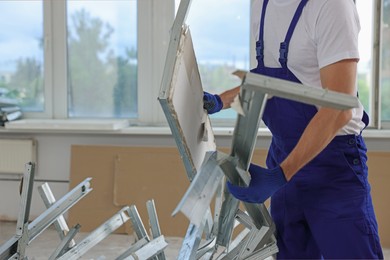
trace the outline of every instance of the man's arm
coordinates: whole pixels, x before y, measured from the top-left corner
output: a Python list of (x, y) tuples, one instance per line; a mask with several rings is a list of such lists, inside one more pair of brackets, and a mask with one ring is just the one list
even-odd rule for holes
[[(282, 162), (281, 167), (285, 175), (287, 180), (290, 180), (296, 173), (298, 171), (320, 153), (330, 142), (336, 135), (338, 131), (350, 121), (352, 117), (352, 110), (340, 110), (323, 107), (322, 106), (307, 126), (299, 141), (296, 146), (285, 160)], [(320, 70), (321, 81), (323, 88), (356, 96), (356, 82), (357, 60), (353, 59), (349, 59), (347, 60), (343, 60), (325, 67)]]

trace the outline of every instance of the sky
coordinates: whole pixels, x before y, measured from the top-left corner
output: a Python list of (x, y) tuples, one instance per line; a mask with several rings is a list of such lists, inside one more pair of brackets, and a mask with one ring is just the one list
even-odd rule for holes
[[(38, 39), (42, 36), (42, 8), (40, 3), (36, 1), (0, 1), (0, 9), (3, 13), (0, 17), (0, 72), (6, 68), (13, 67), (15, 58), (22, 56), (29, 57), (34, 57), (39, 60), (43, 61), (43, 58), (39, 51), (39, 43)], [(23, 20), (19, 18), (23, 16)]]

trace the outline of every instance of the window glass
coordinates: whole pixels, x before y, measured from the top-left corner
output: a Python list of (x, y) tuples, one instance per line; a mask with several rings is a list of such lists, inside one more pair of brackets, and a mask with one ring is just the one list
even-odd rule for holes
[[(240, 79), (231, 73), (238, 69), (249, 70), (250, 42), (249, 24), (250, 18), (250, 0), (224, 0), (222, 5), (220, 0), (198, 0), (191, 2), (190, 8), (186, 22), (190, 29), (204, 90), (213, 93), (218, 93), (236, 86), (242, 83)], [(212, 115), (213, 118), (226, 118), (231, 119), (236, 118), (236, 113), (231, 108)]]
[(390, 0), (383, 0), (383, 11), (382, 15), (383, 19), (382, 26), (382, 32), (381, 55), (382, 61), (381, 68), (381, 102), (382, 106), (381, 111), (381, 119), (384, 121), (390, 121)]
[(360, 59), (358, 65), (358, 84), (359, 98), (363, 105), (366, 112), (372, 117), (371, 113), (373, 104), (372, 103), (372, 94), (373, 86), (372, 88), (373, 78), (373, 63), (372, 65), (373, 57), (373, 0), (357, 0), (356, 4), (359, 15), (361, 30), (359, 34), (359, 47)]
[(127, 118), (137, 117), (138, 112), (137, 101), (137, 0), (105, 1), (86, 1), (68, 0), (67, 5), (68, 47), (68, 76), (69, 80), (68, 93), (68, 111), (69, 117)]
[(36, 111), (41, 112), (44, 108), (44, 87), (43, 77), (44, 73), (43, 34), (43, 6), (42, 1), (34, 0), (28, 1), (0, 1), (0, 11), (1, 9), (0, 23), (0, 103), (16, 103), (23, 108), (24, 111)]

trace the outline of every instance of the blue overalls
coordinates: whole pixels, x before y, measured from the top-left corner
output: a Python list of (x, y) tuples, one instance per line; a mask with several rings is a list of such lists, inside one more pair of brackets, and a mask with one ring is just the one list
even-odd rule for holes
[[(322, 258), (353, 259), (368, 259), (383, 258), (377, 230), (377, 224), (370, 195), (370, 186), (367, 180), (366, 147), (361, 135), (346, 135), (335, 137), (329, 145), (314, 159), (302, 169), (280, 190), (271, 197), (271, 214), (276, 225), (277, 233), (277, 243), (279, 248), (278, 259), (318, 259)], [(275, 97), (268, 100), (263, 116), (263, 120), (272, 133), (272, 139), (267, 158), (267, 168), (274, 168), (282, 162), (293, 149), (308, 124), (317, 111), (315, 106)], [(261, 17), (259, 38), (256, 47), (258, 65), (252, 72), (300, 83), (297, 77), (287, 68), (288, 48), (295, 27), (308, 0), (301, 0), (290, 25), (284, 41), (280, 45), (280, 68), (270, 68), (264, 66), (264, 21), (268, 0), (264, 0)], [(368, 125), (368, 117), (365, 113), (363, 120)]]

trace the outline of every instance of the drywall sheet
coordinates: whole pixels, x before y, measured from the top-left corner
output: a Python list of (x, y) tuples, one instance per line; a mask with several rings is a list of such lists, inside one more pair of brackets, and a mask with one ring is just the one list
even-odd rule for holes
[[(184, 163), (189, 179), (192, 179), (194, 175), (201, 165), (207, 151), (216, 151), (215, 141), (209, 117), (203, 108), (203, 90), (189, 29), (184, 27), (182, 31), (179, 44), (178, 49), (167, 53), (167, 60), (174, 60), (174, 68), (171, 76), (165, 76), (163, 81), (159, 99), (166, 116)], [(169, 73), (169, 69), (164, 72)]]
[[(80, 223), (82, 232), (90, 232), (106, 221), (125, 205), (135, 205), (146, 227), (148, 226), (148, 217), (146, 207), (147, 200), (154, 199), (162, 233), (166, 236), (184, 236), (189, 222), (183, 215), (171, 216), (172, 212), (188, 187), (189, 182), (185, 174), (182, 162), (176, 147), (161, 148), (157, 147), (130, 147), (108, 146), (81, 146), (77, 145), (71, 147), (71, 159), (70, 188), (74, 187), (87, 177), (92, 177), (91, 184), (92, 190), (89, 194), (70, 209), (68, 216), (69, 226)], [(118, 229), (115, 233), (133, 233), (129, 225)]]

